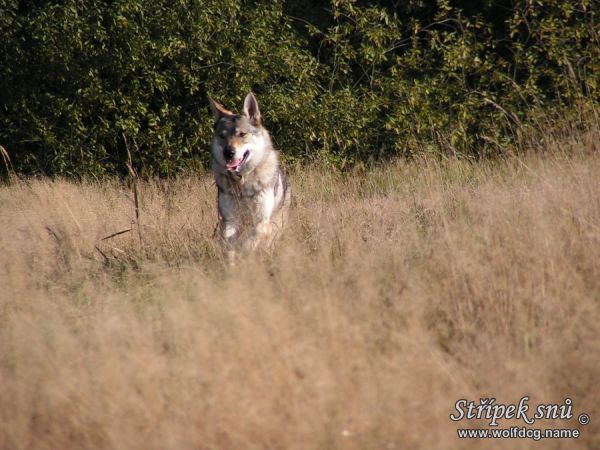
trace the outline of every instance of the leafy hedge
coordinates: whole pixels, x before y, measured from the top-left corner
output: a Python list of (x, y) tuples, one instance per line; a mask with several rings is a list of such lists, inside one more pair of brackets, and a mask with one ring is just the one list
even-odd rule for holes
[(130, 156), (138, 170), (166, 175), (207, 161), (212, 126), (207, 104), (208, 95), (236, 109), (248, 91), (256, 92), (268, 125), (286, 158), (299, 161), (321, 159), (341, 166), (391, 155), (411, 155), (422, 152), (447, 153), (468, 157), (492, 155), (514, 149), (527, 129), (562, 116), (577, 122), (585, 110), (596, 110), (600, 95), (600, 3), (594, 0), (511, 0), (474, 2), (417, 0), (372, 2), (343, 0), (320, 1), (164, 0), (92, 0), (32, 1), (0, 0), (0, 141), (18, 172), (72, 175), (99, 175), (122, 172)]

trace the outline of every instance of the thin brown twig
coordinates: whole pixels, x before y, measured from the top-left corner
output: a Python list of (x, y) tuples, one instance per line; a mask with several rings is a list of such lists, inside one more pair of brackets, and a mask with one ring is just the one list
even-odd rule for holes
[(132, 178), (133, 182), (134, 206), (136, 223), (137, 227), (138, 235), (140, 246), (140, 250), (144, 249), (140, 221), (139, 194), (137, 185), (138, 175), (133, 166), (131, 153), (129, 147), (127, 139), (123, 132), (123, 138), (128, 157), (127, 167)]
[(101, 239), (101, 241), (103, 241), (117, 236), (131, 231), (132, 229), (133, 228), (129, 228), (111, 234)]

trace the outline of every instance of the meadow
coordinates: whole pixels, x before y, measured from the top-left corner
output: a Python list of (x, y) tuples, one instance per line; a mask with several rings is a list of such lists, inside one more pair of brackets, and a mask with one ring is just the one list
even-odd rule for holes
[[(137, 217), (131, 180), (14, 179), (0, 190), (0, 449), (324, 449), (600, 448), (600, 198), (600, 134), (595, 132), (549, 144), (542, 151), (482, 162), (424, 157), (340, 173), (319, 166), (291, 170), (294, 204), (288, 227), (273, 256), (258, 255), (231, 269), (226, 267), (214, 236), (216, 191), (209, 174), (189, 174), (168, 180), (138, 180), (139, 208)], [(574, 419), (536, 422), (538, 428), (580, 428), (582, 436), (575, 440), (458, 440), (455, 429), (486, 425), (486, 421), (449, 421), (457, 399), (496, 398), (498, 403), (513, 403), (528, 394), (532, 404), (573, 402)], [(576, 416), (584, 411), (592, 417), (589, 426), (579, 426)], [(502, 427), (524, 424), (519, 421), (503, 421)]]

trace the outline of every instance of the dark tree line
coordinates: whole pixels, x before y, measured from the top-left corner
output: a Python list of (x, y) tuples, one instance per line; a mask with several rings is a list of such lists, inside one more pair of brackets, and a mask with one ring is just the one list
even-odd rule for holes
[(130, 157), (138, 171), (167, 175), (206, 162), (212, 129), (206, 98), (212, 96), (228, 106), (238, 107), (247, 91), (255, 92), (277, 144), (288, 160), (303, 161), (320, 159), (339, 166), (372, 161), (388, 155), (409, 156), (424, 152), (477, 158), (515, 150), (529, 130), (551, 126), (565, 120), (575, 124), (598, 106), (600, 82), (600, 2), (589, 0), (554, 0), (451, 1), (447, 0), (361, 1), (124, 0), (110, 1), (91, 0), (33, 1), (0, 0), (0, 142), (17, 172), (25, 174), (100, 175), (123, 172)]

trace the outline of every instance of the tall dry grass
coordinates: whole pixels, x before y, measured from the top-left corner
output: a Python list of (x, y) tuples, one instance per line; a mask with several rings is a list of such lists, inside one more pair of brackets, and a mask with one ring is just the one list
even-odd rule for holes
[[(141, 213), (138, 233), (130, 188), (117, 182), (20, 181), (0, 189), (0, 447), (4, 449), (307, 449), (600, 448), (600, 219), (600, 152), (593, 137), (587, 143), (573, 142), (568, 152), (481, 163), (423, 160), (343, 175), (315, 169), (294, 173), (295, 205), (286, 234), (272, 257), (254, 259), (227, 271), (212, 233), (216, 220), (214, 188), (207, 176), (140, 183)], [(581, 428), (579, 440), (533, 442), (529, 440), (460, 441), (455, 429), (485, 423), (448, 420), (458, 398), (495, 397), (499, 403), (514, 402), (528, 394), (533, 405), (573, 399), (575, 413), (588, 412), (593, 420), (583, 428), (575, 420), (538, 422), (535, 427)], [(108, 235), (131, 228), (128, 232), (103, 240)]]

